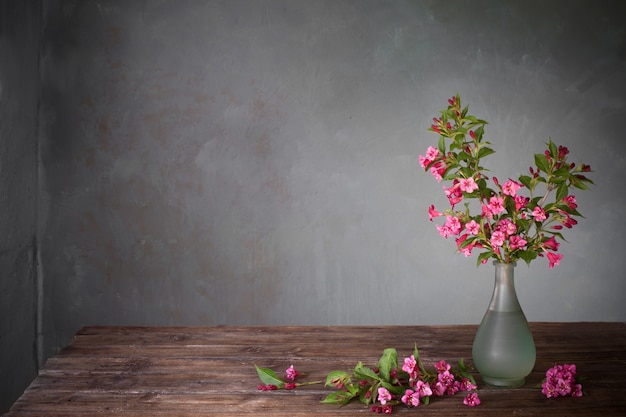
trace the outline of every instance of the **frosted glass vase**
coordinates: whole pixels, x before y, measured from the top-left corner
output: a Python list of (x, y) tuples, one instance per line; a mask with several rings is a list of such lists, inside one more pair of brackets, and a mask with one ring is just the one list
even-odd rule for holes
[(514, 284), (514, 273), (515, 263), (506, 263), (494, 262), (495, 268), (495, 282), (491, 301), (475, 336), (472, 352), (473, 360), (476, 369), (481, 375), (484, 382), (489, 385), (498, 387), (513, 388), (524, 385), (526, 376), (530, 374), (534, 366), (536, 358), (536, 351), (533, 337), (526, 318), (519, 303)]

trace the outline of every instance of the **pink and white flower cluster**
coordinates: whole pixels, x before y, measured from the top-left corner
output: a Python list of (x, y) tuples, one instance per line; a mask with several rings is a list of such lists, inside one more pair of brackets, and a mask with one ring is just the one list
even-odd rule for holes
[[(576, 196), (569, 194), (569, 188), (588, 189), (586, 183), (593, 183), (583, 173), (592, 171), (588, 165), (567, 163), (569, 151), (566, 147), (556, 145), (550, 140), (544, 153), (535, 155), (535, 166), (529, 168), (529, 175), (521, 175), (517, 180), (509, 179), (501, 185), (496, 177), (489, 178), (480, 164), (480, 159), (495, 152), (483, 138), (485, 121), (467, 114), (467, 107), (461, 109), (461, 102), (458, 95), (448, 100), (448, 108), (441, 112), (441, 118), (434, 118), (430, 130), (438, 134), (440, 138), (438, 147), (428, 146), (425, 155), (419, 155), (419, 162), (424, 171), (430, 171), (437, 181), (451, 181), (451, 187), (442, 186), (451, 207), (441, 212), (431, 205), (428, 209), (430, 221), (440, 216), (446, 220), (435, 227), (443, 238), (454, 237), (459, 251), (466, 256), (471, 256), (474, 249), (481, 250), (477, 262), (485, 264), (489, 258), (506, 263), (521, 259), (529, 263), (537, 257), (547, 257), (551, 269), (559, 264), (564, 255), (557, 253), (560, 244), (555, 239), (563, 239), (562, 230), (571, 228), (578, 223), (574, 217), (581, 216), (577, 209)], [(471, 201), (476, 199), (476, 214), (471, 214), (470, 208)], [(464, 202), (464, 210), (455, 208)], [(543, 193), (535, 196), (541, 188)]]
[(555, 366), (547, 370), (545, 379), (542, 384), (542, 392), (547, 398), (551, 398), (561, 396), (570, 396), (579, 397), (583, 395), (582, 385), (577, 381), (576, 374), (576, 365), (572, 364), (565, 364), (561, 365), (557, 364)]

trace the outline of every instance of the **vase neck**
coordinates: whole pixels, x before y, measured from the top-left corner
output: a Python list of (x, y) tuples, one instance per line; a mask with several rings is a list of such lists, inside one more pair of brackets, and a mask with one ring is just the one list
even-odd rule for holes
[(509, 312), (521, 310), (521, 308), (517, 296), (514, 283), (514, 273), (515, 263), (504, 263), (494, 262), (495, 268), (495, 280), (493, 293), (489, 309), (496, 311)]

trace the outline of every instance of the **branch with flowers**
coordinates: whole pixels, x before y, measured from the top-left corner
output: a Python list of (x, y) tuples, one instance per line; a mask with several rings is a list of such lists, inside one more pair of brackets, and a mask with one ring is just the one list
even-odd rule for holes
[[(547, 256), (550, 269), (558, 265), (564, 255), (557, 253), (560, 244), (557, 239), (565, 241), (562, 234), (563, 228), (571, 228), (578, 223), (575, 217), (582, 217), (577, 208), (576, 197), (569, 192), (571, 188), (586, 190), (592, 182), (584, 173), (591, 172), (589, 165), (568, 163), (569, 150), (563, 146), (558, 146), (550, 139), (544, 153), (534, 155), (535, 166), (529, 167), (529, 175), (521, 175), (517, 180), (509, 179), (501, 184), (495, 176), (490, 178), (481, 164), (481, 159), (495, 152), (484, 138), (484, 129), (487, 122), (468, 114), (468, 107), (462, 107), (459, 94), (448, 100), (448, 105), (439, 118), (434, 118), (429, 130), (439, 135), (437, 147), (430, 146), (424, 155), (418, 157), (423, 170), (429, 170), (438, 181), (453, 181), (450, 187), (443, 187), (451, 207), (440, 213), (432, 204), (428, 209), (430, 220), (436, 217), (445, 217), (444, 225), (436, 225), (440, 235), (446, 238), (454, 235), (458, 250), (466, 256), (471, 256), (473, 250), (480, 250), (476, 264), (485, 264), (490, 257), (501, 263), (515, 262), (520, 259), (528, 264), (538, 257)], [(460, 202), (464, 203), (464, 209), (455, 209)], [(479, 204), (470, 208), (472, 199)]]
[(454, 368), (444, 360), (437, 362), (431, 370), (427, 370), (421, 360), (416, 346), (412, 355), (404, 359), (402, 366), (399, 366), (397, 351), (393, 348), (384, 349), (376, 367), (366, 367), (361, 361), (350, 371), (334, 371), (329, 373), (325, 381), (303, 382), (294, 382), (302, 374), (294, 369), (292, 364), (285, 372), (285, 379), (280, 379), (272, 369), (255, 366), (258, 374), (263, 384), (258, 386), (258, 390), (269, 391), (282, 389), (291, 390), (301, 386), (322, 383), (337, 390), (323, 398), (323, 403), (344, 406), (355, 400), (370, 407), (371, 411), (391, 415), (394, 406), (403, 404), (409, 407), (416, 407), (420, 405), (428, 405), (431, 397), (449, 396), (461, 392), (467, 392), (463, 400), (463, 404), (474, 407), (480, 404), (476, 383), (462, 359), (458, 362), (458, 366)]

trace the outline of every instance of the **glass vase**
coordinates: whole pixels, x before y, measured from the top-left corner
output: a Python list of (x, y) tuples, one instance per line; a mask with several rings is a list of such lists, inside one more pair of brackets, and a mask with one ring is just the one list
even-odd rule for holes
[(495, 282), (492, 297), (488, 308), (476, 333), (472, 350), (473, 361), (476, 369), (481, 375), (484, 382), (492, 386), (507, 388), (514, 388), (524, 385), (526, 376), (530, 374), (534, 366), (536, 358), (536, 351), (533, 337), (526, 318), (519, 303), (514, 284), (514, 273), (515, 263), (506, 263), (494, 262), (495, 270)]

